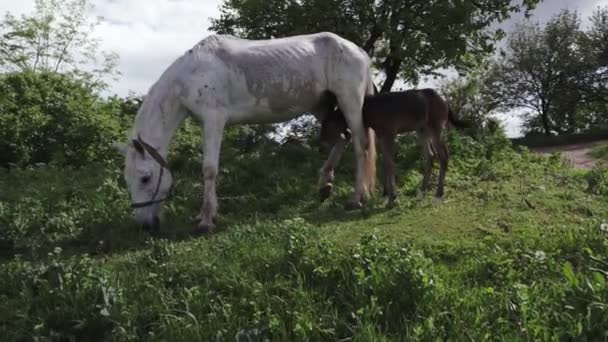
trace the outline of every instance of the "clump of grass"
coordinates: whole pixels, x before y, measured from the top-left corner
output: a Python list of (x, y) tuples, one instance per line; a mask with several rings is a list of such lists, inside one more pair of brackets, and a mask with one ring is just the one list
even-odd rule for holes
[(597, 159), (603, 160), (608, 162), (608, 144), (604, 144), (594, 147), (588, 154)]

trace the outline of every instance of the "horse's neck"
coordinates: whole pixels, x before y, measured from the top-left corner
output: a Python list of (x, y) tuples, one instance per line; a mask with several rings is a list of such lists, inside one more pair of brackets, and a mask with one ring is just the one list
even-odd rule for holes
[(157, 149), (162, 156), (166, 157), (168, 151), (168, 147), (176, 131), (188, 114), (186, 110), (176, 100), (166, 99), (158, 102), (158, 97), (150, 96), (143, 104), (137, 115), (133, 132), (133, 138), (136, 139), (139, 135), (141, 139), (152, 146)]

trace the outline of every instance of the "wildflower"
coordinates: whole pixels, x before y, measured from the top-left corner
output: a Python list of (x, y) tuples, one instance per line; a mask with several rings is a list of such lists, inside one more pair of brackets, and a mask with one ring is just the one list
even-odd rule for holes
[(545, 252), (541, 251), (536, 251), (534, 255), (537, 260), (540, 261), (544, 261), (546, 259), (546, 255)]
[(604, 233), (608, 233), (608, 223), (605, 222), (600, 225), (600, 231)]

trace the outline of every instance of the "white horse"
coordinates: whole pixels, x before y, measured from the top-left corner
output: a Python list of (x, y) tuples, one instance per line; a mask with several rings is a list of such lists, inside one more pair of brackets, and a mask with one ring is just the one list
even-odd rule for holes
[[(223, 130), (226, 125), (285, 122), (306, 112), (314, 113), (319, 120), (334, 106), (330, 99), (335, 98), (343, 112), (352, 135), (356, 158), (356, 179), (355, 190), (348, 202), (349, 207), (356, 208), (361, 206), (375, 177), (375, 150), (367, 147), (373, 146), (371, 131), (366, 134), (363, 126), (361, 113), (364, 96), (374, 93), (369, 56), (356, 45), (332, 33), (320, 33), (270, 40), (247, 40), (225, 35), (213, 35), (206, 38), (173, 62), (150, 89), (139, 110), (127, 144), (119, 148), (125, 156), (124, 177), (128, 185), (135, 210), (135, 219), (147, 229), (159, 230), (159, 214), (162, 202), (171, 190), (172, 178), (165, 161), (169, 144), (175, 131), (188, 115), (192, 115), (202, 123), (204, 196), (204, 202), (199, 216), (200, 222), (193, 233), (198, 234), (209, 233), (214, 227), (214, 220), (218, 212), (216, 181)], [(321, 193), (328, 194), (332, 186), (334, 170), (346, 145), (342, 140), (332, 148), (328, 159), (322, 168), (319, 183)]]

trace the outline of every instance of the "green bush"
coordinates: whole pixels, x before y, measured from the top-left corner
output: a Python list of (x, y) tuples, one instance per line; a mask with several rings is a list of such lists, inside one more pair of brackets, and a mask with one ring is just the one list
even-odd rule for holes
[(23, 253), (43, 253), (51, 247), (73, 241), (85, 241), (102, 232), (109, 234), (129, 221), (128, 193), (121, 181), (119, 169), (109, 170), (100, 165), (91, 165), (81, 169), (64, 168), (60, 169), (53, 166), (31, 167), (23, 170), (15, 169), (8, 170), (0, 168), (0, 206), (0, 226), (2, 230), (0, 241), (2, 253), (18, 252)]
[(608, 196), (608, 163), (599, 162), (586, 176), (588, 185), (588, 189), (591, 193), (599, 195), (603, 195)]
[(101, 99), (97, 94), (97, 89), (93, 86), (67, 75), (43, 72), (36, 73), (23, 72), (0, 75), (0, 165), (5, 166), (10, 164), (27, 165), (54, 162), (62, 165), (81, 166), (94, 161), (101, 161), (113, 159), (115, 153), (111, 144), (124, 136), (124, 129), (119, 120), (119, 108)]

